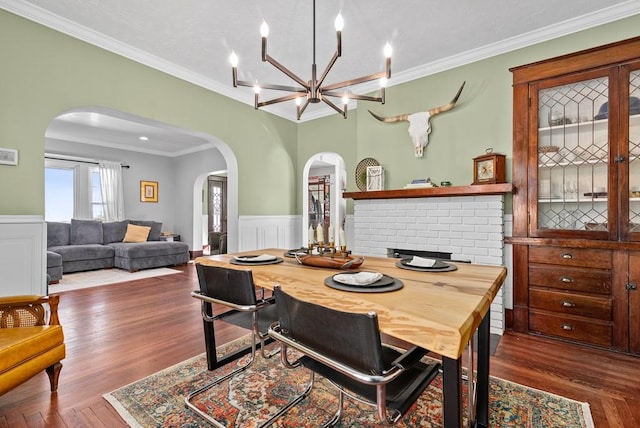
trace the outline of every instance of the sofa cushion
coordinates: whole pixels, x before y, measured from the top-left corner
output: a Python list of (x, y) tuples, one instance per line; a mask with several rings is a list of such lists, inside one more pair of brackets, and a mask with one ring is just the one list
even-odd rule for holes
[(167, 255), (184, 254), (188, 255), (189, 247), (187, 244), (180, 242), (175, 242), (159, 241), (157, 242), (129, 243), (113, 243), (108, 245), (115, 250), (115, 256), (134, 259), (135, 258), (141, 258), (161, 256)]
[(151, 228), (149, 227), (136, 225), (134, 224), (128, 224), (125, 236), (122, 242), (127, 243), (137, 243), (146, 242)]
[(108, 245), (115, 249), (115, 253), (114, 266), (131, 271), (167, 266), (186, 264), (189, 260), (189, 246), (181, 242), (173, 242), (160, 241), (156, 242), (130, 243), (113, 243)]
[(103, 230), (101, 222), (93, 220), (85, 220), (71, 219), (70, 236), (70, 245), (93, 244), (103, 244)]
[[(0, 335), (0, 374), (23, 362), (45, 353), (58, 347), (65, 342), (61, 325), (53, 325), (51, 326), (19, 327), (2, 329), (2, 335)], [(62, 345), (62, 354), (60, 359), (64, 357), (64, 345)]]
[(122, 242), (125, 236), (129, 222), (127, 219), (123, 221), (113, 222), (106, 222), (102, 224), (103, 230), (103, 244), (108, 244), (114, 242)]
[(47, 251), (47, 267), (54, 267), (61, 266), (62, 264), (62, 259), (61, 255), (52, 251)]
[(47, 247), (67, 245), (71, 244), (70, 243), (70, 223), (54, 222), (47, 222)]
[(132, 220), (131, 223), (137, 225), (149, 227), (151, 228), (149, 235), (147, 239), (149, 241), (159, 241), (161, 236), (162, 224), (164, 223), (152, 221), (148, 221)]
[(63, 265), (66, 262), (81, 260), (89, 260), (111, 258), (115, 257), (113, 248), (107, 245), (97, 244), (86, 244), (84, 245), (73, 245), (54, 247), (50, 247), (49, 250), (59, 254), (62, 258)]

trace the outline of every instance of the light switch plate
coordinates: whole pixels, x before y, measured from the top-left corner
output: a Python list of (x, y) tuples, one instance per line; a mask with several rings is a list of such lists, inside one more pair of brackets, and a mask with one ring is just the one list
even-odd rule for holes
[(0, 148), (0, 164), (11, 165), (17, 165), (18, 163), (18, 151), (14, 149), (2, 148)]

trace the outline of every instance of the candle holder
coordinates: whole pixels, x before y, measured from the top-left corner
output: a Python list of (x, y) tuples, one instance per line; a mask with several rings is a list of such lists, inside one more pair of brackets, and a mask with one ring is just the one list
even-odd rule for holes
[(346, 245), (341, 245), (340, 248), (341, 253), (345, 254), (345, 257), (347, 253), (347, 249)]

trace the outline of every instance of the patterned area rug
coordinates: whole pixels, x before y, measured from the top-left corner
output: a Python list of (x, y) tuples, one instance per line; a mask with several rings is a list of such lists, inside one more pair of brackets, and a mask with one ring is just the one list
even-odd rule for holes
[[(132, 427), (198, 427), (207, 425), (204, 420), (184, 406), (184, 396), (229, 370), (232, 364), (210, 372), (206, 369), (206, 357), (202, 354), (103, 396)], [(309, 379), (306, 369), (284, 369), (277, 356), (267, 361), (258, 355), (251, 368), (211, 389), (197, 403), (198, 407), (205, 409), (224, 425), (230, 427), (254, 427), (265, 421), (292, 398), (303, 390)], [(576, 427), (592, 428), (593, 424), (588, 404), (579, 402), (492, 377), (490, 384), (490, 427)], [(312, 394), (275, 422), (274, 427), (316, 427), (331, 417), (337, 408), (335, 389), (317, 375)], [(442, 427), (441, 391), (442, 380), (439, 375), (397, 426), (402, 427)], [(342, 419), (338, 427), (370, 427), (379, 426), (374, 418), (374, 409), (346, 397)], [(248, 342), (248, 336), (218, 348), (224, 352)]]
[(129, 281), (178, 273), (181, 271), (169, 268), (162, 268), (148, 269), (132, 272), (122, 269), (115, 268), (111, 269), (104, 269), (92, 271), (71, 273), (65, 274), (58, 284), (49, 284), (49, 293), (55, 293), (118, 283)]

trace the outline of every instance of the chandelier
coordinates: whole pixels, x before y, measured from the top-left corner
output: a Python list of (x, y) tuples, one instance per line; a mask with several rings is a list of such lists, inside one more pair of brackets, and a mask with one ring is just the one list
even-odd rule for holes
[[(313, 0), (313, 61), (311, 69), (311, 80), (306, 82), (276, 60), (267, 53), (267, 40), (269, 29), (265, 21), (261, 24), (262, 50), (262, 61), (267, 62), (296, 82), (300, 86), (291, 86), (244, 81), (237, 79), (238, 56), (233, 51), (230, 58), (232, 67), (233, 87), (242, 86), (254, 88), (254, 105), (255, 109), (273, 104), (295, 100), (297, 117), (299, 119), (309, 104), (323, 102), (345, 118), (347, 117), (347, 106), (350, 99), (378, 102), (385, 104), (385, 89), (387, 82), (391, 75), (391, 46), (387, 43), (384, 48), (384, 54), (386, 58), (384, 71), (366, 76), (324, 86), (325, 79), (333, 66), (342, 53), (342, 47), (341, 34), (344, 22), (340, 13), (336, 18), (335, 25), (337, 40), (336, 50), (319, 79), (317, 75), (316, 54), (316, 37), (315, 0)], [(380, 79), (380, 96), (376, 97), (372, 96), (353, 94), (348, 88), (354, 85), (376, 80)], [(259, 96), (262, 89), (291, 92), (291, 94), (260, 102)], [(341, 98), (341, 108), (329, 98)]]

